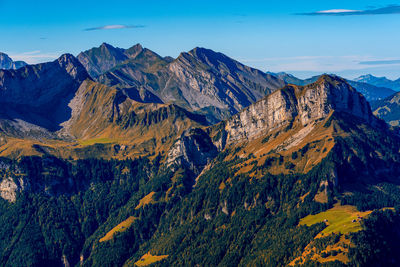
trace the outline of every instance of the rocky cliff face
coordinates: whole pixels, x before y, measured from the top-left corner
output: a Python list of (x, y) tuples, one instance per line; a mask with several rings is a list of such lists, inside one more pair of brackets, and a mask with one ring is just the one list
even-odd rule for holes
[(304, 126), (314, 121), (326, 118), (333, 111), (342, 112), (347, 113), (360, 118), (371, 124), (377, 123), (377, 119), (372, 113), (369, 105), (365, 98), (353, 88), (344, 80), (340, 78), (324, 75), (316, 83), (303, 87), (292, 86), (290, 85), (269, 95), (241, 112), (225, 122), (226, 143), (236, 142), (242, 140), (252, 139), (269, 132), (275, 129), (293, 123), (296, 119)]
[(29, 65), (17, 70), (0, 70), (0, 114), (2, 119), (13, 120), (20, 120), (32, 124), (43, 127), (52, 131), (59, 129), (59, 124), (67, 119), (70, 115), (70, 111), (67, 105), (82, 82), (89, 77), (86, 71), (76, 58), (69, 54), (65, 54), (56, 60), (52, 62), (35, 65)]
[(0, 69), (7, 69), (5, 70), (11, 69), (16, 70), (28, 64), (22, 61), (13, 61), (7, 54), (3, 53), (0, 52)]
[(183, 167), (189, 169), (194, 172), (197, 176), (202, 170), (211, 160), (215, 158), (218, 153), (217, 147), (215, 147), (207, 133), (200, 129), (191, 129), (184, 132), (181, 136), (175, 143), (170, 150), (168, 154), (166, 162), (166, 166), (171, 167), (174, 169)]
[(282, 81), (270, 75), (265, 74), (258, 70), (245, 66), (221, 53), (217, 53), (211, 50), (202, 48), (196, 48), (187, 53), (183, 53), (173, 62), (168, 67), (169, 70), (180, 84), (179, 88), (181, 96), (187, 100), (192, 109), (201, 109), (209, 106), (213, 106), (221, 109), (230, 110), (233, 114), (253, 103), (259, 99), (284, 85)]

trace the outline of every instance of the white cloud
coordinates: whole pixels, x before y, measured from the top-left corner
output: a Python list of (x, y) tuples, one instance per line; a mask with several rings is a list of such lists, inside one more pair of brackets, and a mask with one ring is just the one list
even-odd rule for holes
[(52, 61), (56, 59), (60, 56), (61, 53), (40, 53), (42, 52), (38, 50), (36, 51), (30, 51), (22, 53), (10, 53), (9, 56), (15, 61), (24, 61), (29, 64), (35, 64), (43, 62)]
[(317, 16), (344, 16), (365, 15), (381, 15), (400, 14), (400, 5), (388, 5), (390, 6), (380, 7), (382, 8), (370, 7), (369, 9), (363, 10), (338, 9), (325, 10), (313, 12), (305, 13), (298, 13), (295, 15)]
[(121, 29), (138, 28), (143, 28), (146, 26), (142, 25), (103, 25), (105, 26), (94, 27), (85, 29), (83, 30), (87, 31), (104, 30)]
[(318, 11), (315, 13), (323, 13), (321, 14), (328, 13), (342, 13), (357, 12), (363, 12), (360, 10), (356, 10), (340, 9), (333, 9), (329, 10)]

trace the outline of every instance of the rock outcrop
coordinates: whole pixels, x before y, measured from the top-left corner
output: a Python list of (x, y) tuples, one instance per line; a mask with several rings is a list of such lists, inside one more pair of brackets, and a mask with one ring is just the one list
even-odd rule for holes
[(369, 105), (365, 98), (353, 88), (342, 78), (324, 75), (316, 82), (310, 85), (303, 87), (289, 85), (271, 94), (254, 104), (250, 106), (224, 123), (225, 126), (223, 130), (227, 139), (224, 143), (229, 143), (252, 139), (265, 134), (275, 129), (293, 123), (296, 119), (304, 126), (314, 121), (326, 118), (333, 111), (344, 112), (362, 119), (371, 124), (376, 124), (378, 120), (372, 113)]
[(207, 133), (202, 130), (197, 128), (198, 129), (191, 129), (184, 132), (181, 136), (175, 143), (170, 150), (168, 154), (166, 162), (166, 166), (171, 167), (174, 169), (181, 167), (183, 168), (190, 169), (194, 174), (198, 175), (202, 170), (211, 160), (215, 158), (218, 153), (217, 149), (212, 142), (211, 138), (209, 137)]

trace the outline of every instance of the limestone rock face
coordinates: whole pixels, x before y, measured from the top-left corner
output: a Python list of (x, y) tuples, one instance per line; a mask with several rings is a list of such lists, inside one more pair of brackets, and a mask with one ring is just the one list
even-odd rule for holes
[(365, 98), (353, 88), (344, 80), (338, 77), (322, 76), (316, 83), (303, 87), (292, 86), (290, 85), (269, 95), (263, 99), (252, 105), (225, 122), (226, 143), (230, 143), (245, 139), (251, 139), (267, 133), (279, 127), (290, 124), (296, 119), (304, 126), (316, 120), (326, 118), (332, 111), (345, 112), (362, 119), (371, 124), (377, 123), (377, 119), (372, 113), (369, 105)]
[(223, 110), (229, 110), (232, 114), (237, 112), (277, 89), (284, 86), (284, 82), (270, 75), (244, 65), (224, 55), (205, 48), (195, 48), (187, 53), (183, 53), (174, 61), (168, 65), (168, 69), (179, 86), (180, 95), (186, 100), (191, 109), (203, 109), (210, 106), (216, 107)]
[(25, 188), (25, 184), (24, 180), (21, 178), (19, 178), (16, 183), (13, 178), (9, 177), (5, 177), (0, 183), (0, 196), (4, 199), (11, 202), (15, 202), (18, 191), (19, 192), (23, 191)]
[(170, 150), (166, 161), (166, 165), (173, 168), (176, 167), (184, 167), (192, 170), (197, 176), (205, 166), (218, 154), (218, 150), (213, 144), (209, 136), (202, 130), (197, 128), (185, 131), (179, 139), (178, 139)]

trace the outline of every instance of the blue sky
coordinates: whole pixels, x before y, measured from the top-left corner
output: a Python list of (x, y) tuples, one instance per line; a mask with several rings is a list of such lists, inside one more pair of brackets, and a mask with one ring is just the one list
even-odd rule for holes
[(197, 46), (206, 47), (221, 52), (248, 65), (267, 71), (286, 71), (302, 77), (306, 77), (325, 72), (338, 74), (348, 78), (352, 78), (362, 74), (371, 73), (378, 76), (387, 76), (392, 79), (400, 77), (400, 1), (274, 1), (226, 0), (181, 1), (177, 0), (163, 1), (146, 0), (82, 1), (75, 0), (63, 1), (0, 0), (0, 51), (7, 53), (15, 60), (24, 60), (30, 63), (37, 63), (51, 60), (66, 52), (75, 54), (106, 42), (119, 47), (127, 48), (138, 43), (164, 56), (178, 56), (180, 52), (189, 50)]

